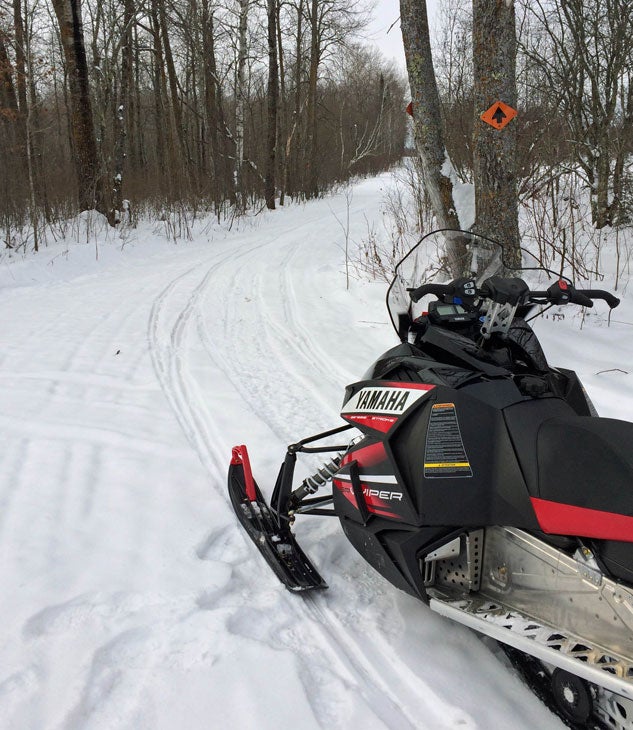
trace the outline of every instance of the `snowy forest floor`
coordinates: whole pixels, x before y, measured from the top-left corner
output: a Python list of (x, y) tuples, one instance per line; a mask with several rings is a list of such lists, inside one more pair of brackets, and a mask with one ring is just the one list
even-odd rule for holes
[[(0, 258), (0, 306), (3, 312), (0, 369), (0, 727), (39, 730), (237, 728), (241, 730), (330, 729), (559, 728), (563, 726), (530, 693), (489, 644), (391, 587), (362, 560), (346, 541), (336, 520), (306, 518), (297, 527), (300, 541), (330, 585), (329, 590), (304, 598), (286, 593), (239, 528), (226, 496), (226, 474), (232, 445), (247, 442), (257, 479), (269, 495), (287, 443), (338, 424), (344, 385), (359, 379), (376, 356), (396, 342), (384, 305), (385, 283), (354, 280), (346, 291), (342, 226), (349, 208), (351, 246), (358, 244), (370, 221), (381, 227), (381, 201), (389, 175), (357, 183), (351, 199), (343, 194), (242, 220), (230, 229), (207, 222), (196, 222), (191, 241), (169, 242), (160, 226), (143, 225), (121, 238), (96, 227), (80, 243), (66, 238), (33, 256)], [(633, 397), (633, 296), (627, 295), (607, 328), (605, 304), (584, 319), (569, 306), (564, 320), (543, 319), (535, 324), (551, 363), (577, 369), (601, 415), (629, 419)]]

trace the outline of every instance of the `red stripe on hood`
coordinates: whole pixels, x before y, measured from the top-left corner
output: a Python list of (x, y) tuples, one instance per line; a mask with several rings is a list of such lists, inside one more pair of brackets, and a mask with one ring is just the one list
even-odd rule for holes
[(359, 467), (370, 467), (381, 463), (387, 459), (387, 456), (384, 444), (382, 442), (378, 442), (347, 453), (343, 458), (341, 462), (341, 467), (356, 459)]

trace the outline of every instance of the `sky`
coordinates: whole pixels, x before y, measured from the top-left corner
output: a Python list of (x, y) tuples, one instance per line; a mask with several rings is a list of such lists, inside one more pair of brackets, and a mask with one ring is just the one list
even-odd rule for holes
[[(398, 21), (400, 12), (398, 0), (377, 0), (373, 14), (374, 19), (368, 30), (369, 40), (377, 46), (386, 58), (393, 59), (404, 71), (405, 61), (400, 26)], [(440, 0), (427, 0), (427, 9), (431, 26), (431, 30), (439, 8)]]

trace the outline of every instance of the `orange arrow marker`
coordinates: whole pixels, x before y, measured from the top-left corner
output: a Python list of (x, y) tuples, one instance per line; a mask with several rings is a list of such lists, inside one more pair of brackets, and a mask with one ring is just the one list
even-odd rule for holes
[(517, 110), (513, 108), (501, 101), (497, 101), (490, 108), (481, 115), (481, 119), (498, 130), (503, 129), (517, 114)]

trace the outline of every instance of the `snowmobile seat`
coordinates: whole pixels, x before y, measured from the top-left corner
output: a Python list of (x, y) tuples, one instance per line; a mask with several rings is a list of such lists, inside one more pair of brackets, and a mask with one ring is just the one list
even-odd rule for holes
[(543, 398), (517, 404), (505, 409), (506, 422), (529, 494), (541, 528), (545, 533), (592, 538), (633, 544), (633, 424), (619, 420), (578, 415), (560, 398)]
[[(536, 492), (531, 495), (547, 501), (579, 508), (617, 515), (623, 515), (633, 518), (633, 423), (613, 419), (578, 416), (550, 418), (541, 423), (537, 433), (536, 454), (538, 466), (538, 482)], [(604, 521), (606, 534), (592, 536), (609, 538), (608, 520)], [(633, 543), (633, 528), (629, 539)]]

